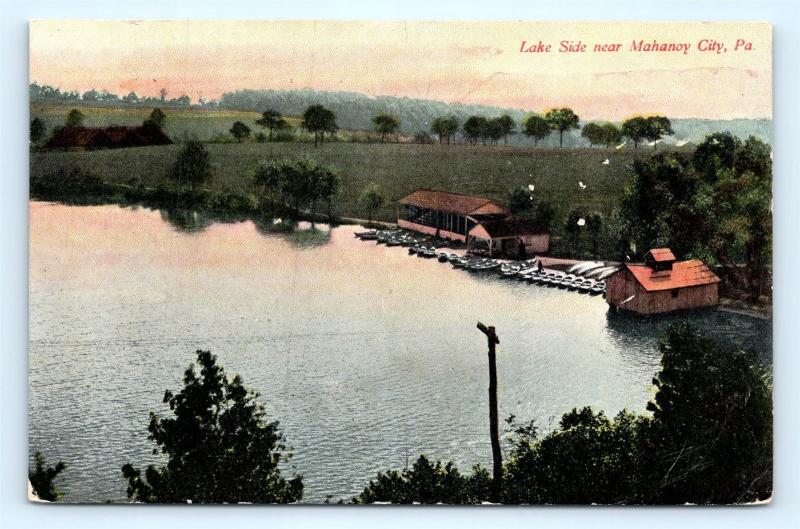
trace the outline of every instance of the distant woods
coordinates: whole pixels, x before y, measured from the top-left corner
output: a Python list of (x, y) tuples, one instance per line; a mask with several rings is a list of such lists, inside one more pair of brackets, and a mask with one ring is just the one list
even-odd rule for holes
[[(362, 94), (308, 90), (245, 90), (224, 94), (218, 101), (199, 99), (193, 102), (186, 94), (171, 98), (165, 89), (156, 96), (140, 96), (133, 92), (123, 95), (93, 89), (81, 93), (30, 83), (30, 101), (65, 105), (131, 108), (139, 107), (168, 109), (234, 109), (260, 112), (262, 117), (250, 121), (234, 118), (224, 129), (202, 139), (215, 142), (233, 141), (237, 142), (312, 141), (317, 145), (333, 140), (366, 143), (379, 142), (428, 143), (506, 144), (544, 146), (578, 147), (583, 146), (612, 148), (626, 139), (634, 149), (645, 142), (654, 147), (666, 136), (677, 134), (690, 137), (697, 124), (684, 124), (676, 130), (668, 118), (656, 115), (632, 117), (615, 124), (602, 120), (581, 122), (576, 112), (569, 108), (556, 108), (532, 114), (519, 110), (385, 96), (369, 97)], [(237, 121), (252, 131), (248, 136), (242, 126), (231, 127)], [(736, 125), (742, 138), (751, 133), (751, 128), (743, 134), (741, 125)]]

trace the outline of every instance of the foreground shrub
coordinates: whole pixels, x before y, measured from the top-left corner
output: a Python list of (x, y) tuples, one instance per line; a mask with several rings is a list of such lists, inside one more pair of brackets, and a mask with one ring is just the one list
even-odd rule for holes
[(300, 475), (288, 480), (282, 477), (278, 465), (291, 457), (284, 444), (284, 438), (278, 427), (278, 421), (266, 422), (264, 406), (256, 403), (257, 394), (245, 388), (237, 375), (230, 381), (209, 351), (197, 351), (199, 375), (191, 365), (184, 374), (184, 389), (176, 394), (166, 390), (163, 400), (174, 414), (174, 418), (161, 418), (150, 412), (149, 436), (169, 459), (165, 467), (149, 465), (144, 475), (130, 463), (122, 467), (123, 476), (128, 480), (128, 498), (148, 503), (181, 503), (189, 500), (193, 503), (289, 503), (302, 499), (303, 485)]

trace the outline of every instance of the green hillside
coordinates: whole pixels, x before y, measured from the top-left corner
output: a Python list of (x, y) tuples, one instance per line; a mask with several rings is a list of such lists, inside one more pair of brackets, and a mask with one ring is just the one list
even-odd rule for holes
[[(392, 144), (328, 143), (316, 149), (312, 143), (274, 143), (208, 144), (216, 175), (211, 185), (215, 188), (242, 191), (248, 188), (248, 174), (259, 161), (286, 158), (310, 158), (338, 169), (342, 177), (342, 190), (335, 203), (337, 214), (364, 218), (365, 213), (358, 203), (358, 195), (368, 183), (375, 182), (380, 186), (387, 200), (379, 215), (383, 220), (394, 220), (396, 216), (396, 200), (414, 189), (424, 187), (481, 195), (503, 200), (511, 188), (533, 184), (537, 198), (551, 202), (562, 216), (576, 206), (587, 213), (595, 211), (608, 215), (618, 204), (625, 181), (631, 174), (631, 160), (636, 156), (652, 154), (652, 149), (609, 151), (598, 149), (525, 149), (513, 147), (491, 146)], [(77, 168), (96, 174), (108, 181), (126, 183), (140, 179), (147, 186), (164, 180), (180, 146), (165, 146), (79, 152), (31, 152), (31, 176), (48, 175)], [(579, 186), (579, 180), (588, 186), (584, 191)], [(609, 165), (601, 164), (608, 157)]]

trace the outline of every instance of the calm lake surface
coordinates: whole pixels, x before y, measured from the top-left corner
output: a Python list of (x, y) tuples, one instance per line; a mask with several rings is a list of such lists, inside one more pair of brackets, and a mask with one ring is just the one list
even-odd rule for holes
[(475, 326), (478, 320), (497, 326), (500, 416), (534, 420), (547, 430), (571, 407), (590, 405), (612, 414), (624, 408), (641, 411), (652, 394), (651, 381), (659, 366), (658, 337), (670, 324), (686, 318), (724, 343), (758, 348), (768, 362), (771, 354), (771, 322), (719, 311), (643, 320), (611, 316), (603, 298), (455, 270), (450, 265), (409, 256), (405, 248), (389, 248), (353, 238), (354, 226), (285, 232), (251, 222), (211, 223), (197, 214), (174, 214), (113, 206), (79, 207), (34, 202), (30, 204), (30, 370), (29, 429), (31, 450), (42, 450), (50, 463), (61, 459), (70, 465), (60, 481), (67, 502), (126, 501), (120, 467), (131, 460), (138, 466), (158, 461), (147, 438), (148, 411), (164, 412), (164, 389), (180, 390), (182, 375), (199, 348), (212, 350), (229, 374), (241, 374), (246, 385), (260, 392), (270, 418), (279, 420), (295, 455), (290, 466), (304, 475), (305, 501), (346, 498), (359, 493), (378, 470), (401, 467), (421, 453), (455, 462), (466, 472), (472, 464), (491, 465), (488, 423), (486, 342)]

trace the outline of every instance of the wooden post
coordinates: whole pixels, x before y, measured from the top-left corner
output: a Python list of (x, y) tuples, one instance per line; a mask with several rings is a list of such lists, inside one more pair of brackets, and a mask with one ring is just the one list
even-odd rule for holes
[(493, 467), (493, 474), (491, 496), (492, 503), (502, 503), (502, 457), (499, 436), (498, 413), (497, 390), (496, 349), (496, 345), (499, 344), (499, 339), (496, 334), (493, 325), (488, 327), (478, 321), (477, 328), (487, 336), (489, 365), (489, 397), (490, 435), (492, 451)]

